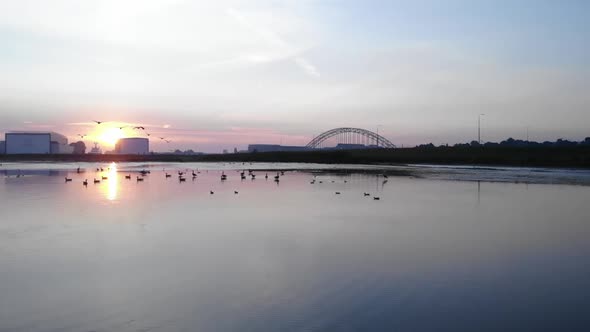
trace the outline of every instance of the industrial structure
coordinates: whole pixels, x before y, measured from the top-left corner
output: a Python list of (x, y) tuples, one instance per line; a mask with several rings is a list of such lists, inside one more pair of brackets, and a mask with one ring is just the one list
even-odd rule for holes
[(249, 145), (248, 146), (248, 152), (266, 152), (289, 151), (305, 151), (310, 149), (303, 146), (287, 146), (272, 144), (251, 144)]
[(63, 135), (53, 132), (10, 132), (5, 134), (4, 149), (4, 153), (9, 154), (68, 154), (73, 152), (73, 147), (69, 146), (67, 138)]
[(117, 141), (114, 152), (118, 154), (138, 154), (140, 155), (149, 154), (149, 140), (146, 138), (136, 137), (131, 138), (122, 138)]
[(248, 146), (248, 152), (267, 152), (290, 151), (307, 151), (316, 149), (331, 150), (373, 149), (378, 148), (395, 148), (394, 144), (384, 137), (378, 134), (364, 129), (358, 128), (344, 127), (329, 130), (317, 136), (313, 139), (305, 146), (285, 146), (273, 144), (252, 144)]

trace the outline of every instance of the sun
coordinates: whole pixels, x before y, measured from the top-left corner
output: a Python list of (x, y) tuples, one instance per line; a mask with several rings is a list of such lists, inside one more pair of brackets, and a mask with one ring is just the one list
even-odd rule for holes
[(124, 137), (124, 133), (118, 128), (108, 128), (100, 132), (97, 136), (98, 140), (103, 143), (112, 146), (114, 146), (119, 139)]

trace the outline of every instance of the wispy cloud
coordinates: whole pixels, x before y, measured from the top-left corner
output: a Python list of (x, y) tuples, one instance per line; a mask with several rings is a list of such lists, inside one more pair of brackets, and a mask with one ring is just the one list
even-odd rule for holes
[(292, 45), (286, 41), (273, 31), (261, 25), (254, 23), (250, 20), (240, 11), (234, 8), (229, 8), (226, 13), (251, 32), (257, 37), (265, 41), (266, 44), (271, 47), (270, 52), (268, 50), (257, 53), (251, 53), (246, 56), (240, 58), (253, 62), (270, 62), (289, 58), (308, 75), (312, 77), (319, 77), (320, 75), (316, 67), (307, 59), (302, 56), (303, 51)]

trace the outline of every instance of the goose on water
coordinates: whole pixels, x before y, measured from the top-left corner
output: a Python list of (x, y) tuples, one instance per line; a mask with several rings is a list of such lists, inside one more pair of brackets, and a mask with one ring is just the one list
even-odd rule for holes
[(127, 175), (126, 174), (125, 179), (131, 179), (131, 175)]
[(141, 182), (139, 181), (144, 181), (144, 178), (137, 176), (136, 179), (136, 181)]
[(70, 178), (65, 177), (65, 182), (70, 182), (73, 180)]

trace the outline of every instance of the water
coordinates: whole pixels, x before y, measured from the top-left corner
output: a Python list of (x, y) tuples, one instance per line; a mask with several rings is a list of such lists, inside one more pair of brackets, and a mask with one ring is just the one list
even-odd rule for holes
[[(116, 165), (77, 164), (3, 164), (0, 172), (0, 252), (0, 331), (477, 331), (587, 330), (590, 319), (590, 241), (590, 186), (585, 185), (585, 171), (554, 170), (482, 169), (481, 177), (491, 182), (477, 181), (477, 169), (405, 167), (401, 176), (391, 176), (398, 168), (372, 168), (364, 174), (359, 166), (336, 166), (277, 164), (127, 164)], [(179, 183), (175, 172), (187, 168), (200, 170), (197, 179)], [(240, 180), (238, 168), (260, 169), (255, 180)], [(151, 169), (143, 182), (135, 181), (139, 169)], [(274, 182), (275, 169), (293, 169)], [(93, 185), (92, 179), (105, 175), (109, 179)], [(228, 175), (228, 181), (220, 181), (221, 169)], [(174, 176), (165, 179), (163, 167)], [(91, 180), (87, 187), (82, 186), (83, 179)], [(74, 181), (64, 183), (66, 174)], [(81, 165), (84, 173), (74, 172)], [(379, 173), (389, 173), (387, 180)], [(102, 165), (104, 172), (94, 171)]]

